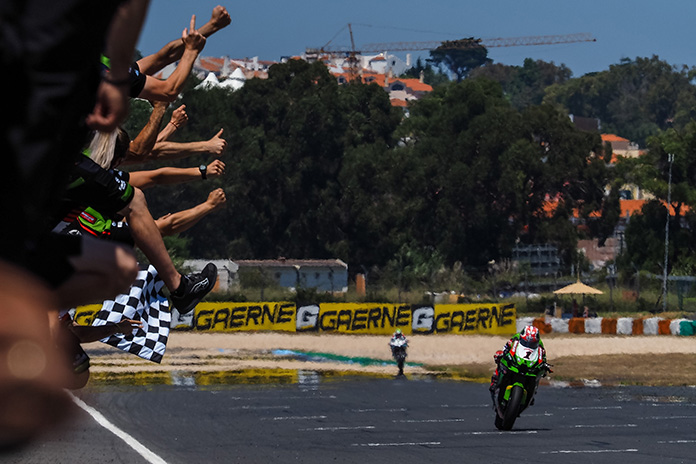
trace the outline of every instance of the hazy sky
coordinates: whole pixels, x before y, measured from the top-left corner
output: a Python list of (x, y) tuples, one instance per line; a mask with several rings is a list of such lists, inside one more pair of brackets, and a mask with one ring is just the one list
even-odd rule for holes
[[(332, 0), (257, 0), (249, 2), (210, 0), (151, 0), (151, 5), (138, 47), (145, 54), (153, 53), (168, 41), (181, 36), (182, 29), (188, 26), (191, 14), (196, 14), (199, 26), (208, 20), (213, 7), (218, 4), (226, 5), (232, 16), (232, 24), (208, 40), (203, 56), (255, 57), (276, 61), (283, 56), (299, 55), (308, 47), (322, 46), (333, 39), (332, 45), (351, 45), (346, 24), (352, 23), (356, 48), (368, 43), (381, 42), (410, 42), (448, 40), (466, 37), (488, 38), (589, 33), (598, 41), (556, 45), (489, 48), (489, 56), (494, 62), (520, 66), (526, 57), (566, 64), (576, 77), (591, 72), (604, 70), (624, 58), (648, 57), (655, 55), (673, 65), (696, 66), (696, 51), (692, 42), (696, 18), (696, 0), (588, 0), (580, 1), (558, 0), (432, 0), (428, 1)], [(394, 52), (404, 58), (406, 52)]]

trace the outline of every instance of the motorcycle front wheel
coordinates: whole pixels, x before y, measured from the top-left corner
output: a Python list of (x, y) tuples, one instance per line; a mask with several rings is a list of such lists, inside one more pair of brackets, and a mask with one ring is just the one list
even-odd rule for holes
[(495, 427), (499, 430), (503, 430), (503, 419), (499, 416), (497, 412), (496, 411), (495, 422)]
[(403, 373), (403, 370), (406, 356), (404, 352), (399, 352), (394, 355), (394, 359), (396, 360), (397, 366), (399, 370), (399, 373)]
[(507, 403), (502, 421), (502, 430), (511, 430), (518, 415), (523, 396), (523, 389), (518, 384), (512, 387), (509, 400)]

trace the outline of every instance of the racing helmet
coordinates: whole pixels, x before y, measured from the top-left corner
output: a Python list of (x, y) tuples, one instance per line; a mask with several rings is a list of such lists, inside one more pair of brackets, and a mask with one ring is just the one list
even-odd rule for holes
[(395, 335), (397, 336), (401, 336), (402, 334), (402, 333), (401, 329), (397, 328), (395, 331)]
[(538, 328), (531, 326), (526, 326), (520, 333), (520, 342), (522, 345), (531, 349), (536, 349), (539, 345), (540, 337)]

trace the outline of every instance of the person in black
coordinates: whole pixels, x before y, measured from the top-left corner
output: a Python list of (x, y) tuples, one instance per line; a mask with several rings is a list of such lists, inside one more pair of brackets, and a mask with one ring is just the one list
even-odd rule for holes
[[(83, 266), (85, 241), (51, 235), (49, 220), (57, 210), (60, 194), (65, 190), (68, 175), (87, 134), (87, 124), (106, 130), (116, 127), (125, 116), (127, 110), (125, 90), (120, 82), (124, 78), (149, 2), (145, 0), (3, 0), (0, 4), (0, 68), (6, 76), (12, 78), (12, 88), (3, 95), (3, 111), (0, 117), (0, 144), (4, 166), (0, 173), (0, 213), (9, 220), (0, 237), (0, 397), (0, 450), (27, 441), (62, 417), (70, 401), (61, 388), (66, 374), (55, 360), (64, 353), (54, 349), (49, 332), (49, 313), (56, 308), (56, 296), (50, 285), (64, 281)], [(99, 54), (106, 50), (113, 59), (110, 75), (100, 76)], [(87, 246), (113, 258), (124, 248), (88, 242)]]
[[(109, 219), (119, 215), (127, 220), (133, 240), (154, 266), (170, 292), (172, 303), (180, 313), (184, 314), (193, 310), (195, 306), (213, 287), (217, 278), (217, 268), (210, 262), (201, 273), (182, 275), (175, 268), (163, 242), (161, 233), (149, 211), (145, 198), (141, 190), (133, 187), (128, 183), (129, 173), (113, 169), (104, 169), (89, 157), (84, 155), (74, 164), (70, 186), (64, 194), (62, 217), (65, 224), (73, 221), (81, 212), (90, 207)], [(125, 156), (130, 141), (125, 131), (119, 130), (118, 140), (115, 145), (119, 152), (111, 156), (117, 160)], [(58, 225), (58, 232), (62, 231)]]

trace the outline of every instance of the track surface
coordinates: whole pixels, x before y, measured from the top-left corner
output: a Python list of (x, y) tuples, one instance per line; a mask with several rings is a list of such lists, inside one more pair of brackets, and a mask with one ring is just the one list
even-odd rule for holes
[(545, 463), (679, 463), (696, 461), (696, 389), (688, 387), (663, 388), (651, 387), (579, 388), (541, 387), (535, 405), (524, 412), (511, 432), (498, 432), (494, 426), (487, 385), (420, 378), (327, 377), (311, 372), (300, 372), (300, 383), (286, 384), (196, 386), (191, 382), (176, 386), (91, 387), (79, 393), (79, 399), (101, 413), (110, 422), (147, 450), (143, 456), (81, 409), (72, 423), (28, 448), (11, 455), (0, 455), (0, 462), (17, 463), (147, 462), (186, 463), (328, 463), (430, 463), (478, 462), (501, 463), (538, 462)]

